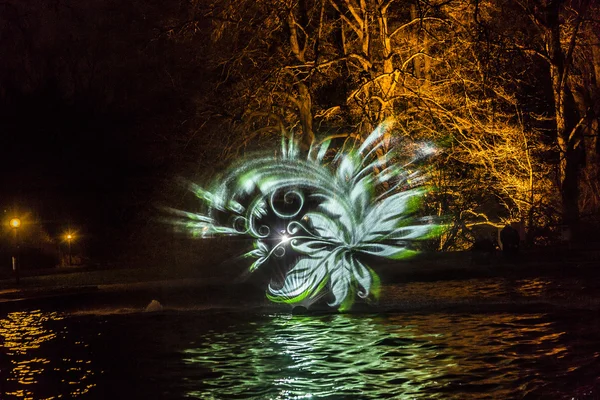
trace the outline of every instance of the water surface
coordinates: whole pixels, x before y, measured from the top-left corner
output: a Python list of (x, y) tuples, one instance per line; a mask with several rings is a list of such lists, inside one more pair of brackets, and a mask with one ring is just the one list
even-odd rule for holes
[(340, 314), (291, 315), (288, 311), (261, 302), (233, 307), (214, 302), (187, 307), (173, 307), (157, 313), (146, 313), (133, 309), (104, 308), (81, 311), (60, 312), (37, 309), (0, 314), (0, 335), (3, 339), (3, 391), (6, 398), (54, 399), (64, 397), (95, 399), (113, 398), (282, 399), (509, 399), (513, 398), (590, 399), (600, 397), (600, 319), (596, 281), (559, 278), (495, 279), (476, 279), (460, 281), (418, 282), (384, 287), (381, 304), (362, 308), (360, 313)]

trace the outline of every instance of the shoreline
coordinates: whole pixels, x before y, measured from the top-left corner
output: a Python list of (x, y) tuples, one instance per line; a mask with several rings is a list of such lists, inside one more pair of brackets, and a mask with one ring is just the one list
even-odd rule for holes
[[(206, 267), (197, 269), (133, 268), (124, 266), (56, 268), (50, 271), (40, 270), (38, 274), (21, 277), (21, 282), (18, 286), (11, 278), (0, 279), (0, 304), (3, 308), (26, 308), (30, 305), (45, 303), (60, 307), (61, 301), (70, 304), (84, 298), (109, 299), (112, 303), (122, 297), (125, 303), (129, 302), (143, 308), (148, 301), (161, 297), (208, 297), (216, 293), (229, 294), (236, 298), (240, 291), (249, 293), (252, 300), (257, 301), (256, 293), (264, 294), (264, 287), (269, 278), (264, 273), (246, 274), (245, 280), (240, 278), (240, 274), (244, 275), (244, 269), (234, 265), (229, 274), (209, 275)], [(409, 260), (371, 264), (380, 278), (382, 285), (406, 283), (496, 278), (507, 278), (516, 279), (530, 277), (556, 276), (565, 275), (600, 276), (600, 250), (593, 250), (588, 252), (574, 251), (564, 252), (560, 255), (549, 252), (525, 252), (513, 260), (506, 260), (497, 254), (488, 261), (472, 252), (440, 253), (423, 253)], [(206, 291), (206, 296), (197, 293)]]

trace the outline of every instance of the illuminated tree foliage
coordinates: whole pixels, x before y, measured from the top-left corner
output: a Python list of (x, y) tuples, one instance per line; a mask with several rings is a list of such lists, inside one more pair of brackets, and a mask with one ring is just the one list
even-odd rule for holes
[[(565, 213), (556, 190), (553, 165), (562, 165), (558, 157), (549, 157), (558, 143), (549, 135), (554, 113), (536, 102), (539, 91), (530, 96), (524, 94), (531, 86), (552, 87), (538, 74), (542, 67), (531, 63), (529, 50), (521, 47), (507, 34), (506, 21), (510, 17), (515, 37), (525, 39), (535, 34), (535, 23), (512, 16), (520, 12), (522, 5), (507, 1), (501, 5), (493, 2), (345, 0), (313, 1), (222, 1), (209, 5), (197, 3), (193, 17), (174, 27), (171, 33), (180, 38), (192, 37), (203, 17), (211, 20), (215, 55), (213, 67), (222, 74), (219, 88), (223, 107), (230, 115), (228, 127), (237, 141), (228, 143), (233, 147), (253, 146), (293, 131), (307, 149), (315, 136), (365, 136), (387, 117), (393, 116), (399, 124), (395, 136), (435, 141), (444, 151), (432, 167), (431, 175), (439, 188), (428, 203), (429, 211), (454, 218), (450, 231), (441, 239), (440, 248), (455, 248), (472, 226), (483, 224), (502, 225), (507, 222), (522, 220), (530, 226), (556, 223), (556, 215)], [(386, 137), (385, 147), (394, 145), (395, 137)]]
[(553, 142), (557, 150), (558, 157), (555, 179), (560, 197), (562, 219), (576, 234), (581, 210), (589, 216), (598, 213), (598, 158), (599, 150), (597, 139), (598, 134), (600, 65), (598, 56), (600, 49), (600, 28), (598, 17), (600, 10), (596, 2), (585, 0), (557, 0), (534, 2), (514, 0), (501, 3), (517, 9), (512, 15), (514, 23), (510, 25), (507, 34), (511, 35), (515, 46), (527, 59), (526, 67), (536, 68), (545, 80), (551, 94), (545, 113), (552, 120)]

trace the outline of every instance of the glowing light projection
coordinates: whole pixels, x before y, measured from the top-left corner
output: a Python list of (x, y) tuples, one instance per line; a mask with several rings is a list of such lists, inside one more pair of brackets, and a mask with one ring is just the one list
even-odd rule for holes
[(216, 235), (242, 235), (252, 238), (255, 248), (243, 255), (254, 260), (248, 270), (254, 271), (277, 259), (285, 261), (284, 278), (278, 282), (274, 280), (268, 286), (267, 297), (272, 301), (308, 307), (323, 296), (330, 296), (328, 304), (341, 310), (348, 310), (357, 296), (366, 299), (376, 298), (379, 291), (379, 280), (376, 274), (366, 263), (366, 259), (375, 256), (391, 259), (405, 258), (415, 253), (411, 248), (412, 241), (433, 236), (439, 228), (428, 218), (413, 217), (420, 199), (426, 191), (423, 174), (414, 168), (415, 159), (431, 154), (432, 146), (422, 146), (423, 151), (403, 165), (393, 162), (399, 158), (392, 152), (385, 152), (383, 136), (390, 125), (388, 121), (380, 126), (356, 148), (330, 151), (330, 139), (311, 147), (304, 157), (295, 139), (283, 139), (281, 153), (277, 156), (264, 156), (247, 159), (229, 169), (208, 191), (192, 183), (189, 188), (209, 207), (202, 214), (170, 209), (177, 217), (175, 223), (198, 238)]

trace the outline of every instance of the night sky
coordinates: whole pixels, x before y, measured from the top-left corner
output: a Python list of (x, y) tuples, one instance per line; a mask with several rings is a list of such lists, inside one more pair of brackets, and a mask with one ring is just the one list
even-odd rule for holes
[[(93, 1), (83, 4), (66, 2), (51, 5), (36, 1), (26, 5), (10, 2), (0, 5), (0, 59), (3, 63), (0, 67), (0, 202), (5, 219), (15, 215), (24, 216), (52, 237), (57, 238), (70, 227), (84, 236), (92, 252), (101, 253), (116, 249), (115, 243), (125, 245), (137, 236), (138, 230), (155, 215), (157, 203), (165, 202), (165, 187), (174, 176), (188, 174), (179, 164), (182, 157), (177, 148), (177, 135), (186, 130), (193, 110), (189, 105), (188, 91), (195, 87), (177, 85), (174, 79), (183, 79), (190, 69), (189, 61), (177, 56), (181, 49), (162, 38), (155, 28), (163, 16), (153, 12), (152, 3), (125, 5), (104, 1)], [(155, 18), (151, 20), (139, 10), (144, 6)]]
[(51, 95), (41, 96), (35, 95), (15, 107), (13, 115), (4, 116), (2, 130), (4, 155), (1, 162), (2, 177), (0, 183), (3, 208), (14, 214), (30, 213), (37, 224), (41, 223), (49, 235), (58, 235), (70, 226), (94, 238), (97, 242), (110, 241), (110, 236), (125, 234), (132, 219), (132, 215), (140, 205), (135, 203), (138, 196), (150, 196), (152, 192), (148, 186), (148, 179), (156, 177), (151, 165), (144, 165), (143, 147), (138, 148), (131, 142), (133, 121), (94, 114), (92, 109), (77, 109), (77, 105), (61, 103), (61, 99)]

